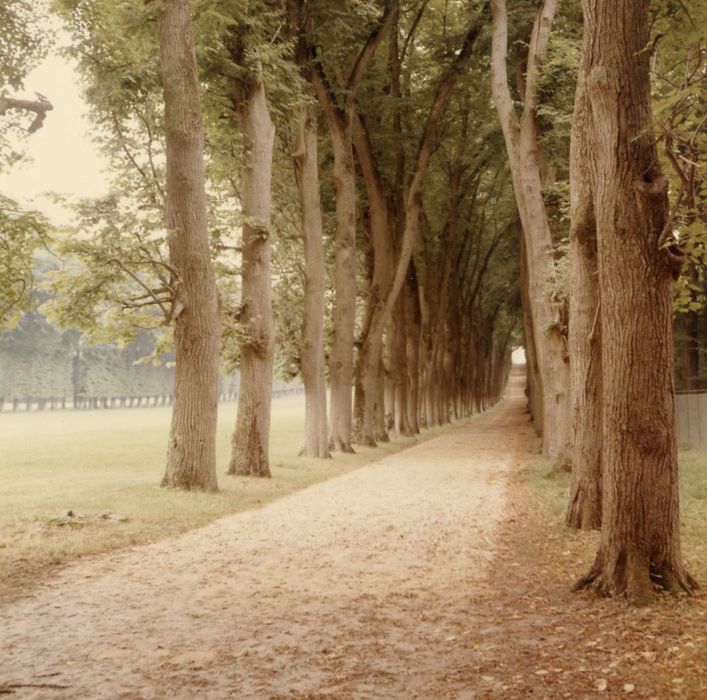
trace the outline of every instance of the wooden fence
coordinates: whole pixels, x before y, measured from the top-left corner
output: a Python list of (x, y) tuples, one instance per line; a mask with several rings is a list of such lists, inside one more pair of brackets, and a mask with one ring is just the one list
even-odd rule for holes
[[(83, 396), (76, 399), (64, 396), (58, 397), (34, 397), (14, 398), (7, 400), (0, 396), (0, 411), (13, 411), (76, 410), (90, 410), (120, 408), (133, 408), (153, 406), (167, 406), (173, 404), (173, 394), (162, 394), (160, 395), (134, 396)], [(273, 398), (304, 393), (304, 389), (302, 385), (275, 388), (272, 393)], [(232, 390), (220, 393), (219, 402), (226, 402), (238, 400), (238, 390)]]

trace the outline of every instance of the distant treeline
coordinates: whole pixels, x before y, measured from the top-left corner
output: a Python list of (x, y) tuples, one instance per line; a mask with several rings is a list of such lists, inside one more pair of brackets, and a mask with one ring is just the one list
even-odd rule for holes
[(134, 364), (140, 358), (148, 356), (153, 350), (151, 338), (143, 337), (124, 349), (111, 344), (88, 346), (81, 343), (79, 332), (74, 330), (61, 331), (52, 326), (38, 313), (27, 313), (16, 328), (0, 335), (0, 395), (5, 401), (24, 400), (29, 397), (64, 397), (72, 400), (76, 397), (133, 397), (169, 395), (172, 390), (174, 369), (166, 364), (156, 366), (152, 363)]
[[(0, 334), (0, 411), (114, 408), (167, 405), (172, 404), (174, 372), (169, 356), (158, 366), (151, 362), (136, 364), (138, 360), (150, 356), (154, 349), (151, 338), (144, 336), (123, 349), (114, 344), (87, 345), (80, 341), (80, 332), (74, 329), (60, 331), (35, 311), (24, 316), (18, 327)], [(222, 377), (220, 395), (221, 401), (236, 400), (240, 377), (236, 374)], [(301, 391), (301, 383), (276, 380), (273, 384), (273, 397)]]

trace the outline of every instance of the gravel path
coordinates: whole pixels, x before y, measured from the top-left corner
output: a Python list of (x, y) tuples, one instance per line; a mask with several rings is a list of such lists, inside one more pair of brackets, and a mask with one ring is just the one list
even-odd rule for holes
[(71, 698), (474, 698), (475, 690), (458, 672), (474, 659), (470, 639), (476, 624), (475, 610), (494, 556), (496, 527), (503, 514), (507, 474), (525, 459), (532, 440), (518, 376), (512, 380), (510, 396), (489, 412), (457, 426), (442, 435), (343, 476), (313, 486), (257, 510), (229, 517), (180, 537), (74, 563), (27, 598), (0, 609), (0, 692), (15, 691), (10, 697)]

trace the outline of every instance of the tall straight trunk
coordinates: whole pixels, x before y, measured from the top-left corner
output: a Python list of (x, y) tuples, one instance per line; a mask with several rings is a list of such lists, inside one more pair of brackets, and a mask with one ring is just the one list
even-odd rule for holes
[(175, 285), (177, 289), (171, 315), (174, 321), (176, 364), (173, 406), (165, 475), (162, 481), (163, 486), (217, 491), (215, 444), (219, 379), (220, 327), (217, 290), (210, 257), (203, 158), (204, 136), (197, 68), (191, 24), (190, 6), (187, 0), (168, 0), (162, 4), (157, 17), (165, 109), (166, 163), (166, 223), (170, 232), (168, 240), (170, 262), (176, 273)]
[(329, 122), (334, 154), (334, 173), (336, 188), (335, 270), (334, 274), (335, 300), (333, 314), (333, 338), (329, 364), (330, 386), (330, 419), (329, 438), (330, 448), (352, 453), (352, 410), (353, 354), (356, 308), (356, 208), (355, 176), (350, 127), (341, 127)]
[(269, 441), (274, 349), (272, 308), (270, 211), (272, 160), (275, 130), (269, 113), (263, 84), (260, 75), (251, 77), (245, 83), (238, 110), (238, 115), (244, 142), (246, 160), (241, 183), (241, 202), (243, 218), (241, 314), (239, 319), (244, 337), (241, 348), (240, 369), (240, 385), (236, 425), (232, 440), (232, 450), (228, 473), (269, 478)]
[(569, 370), (567, 363), (565, 340), (559, 323), (558, 312), (547, 283), (553, 266), (553, 241), (542, 196), (542, 180), (539, 160), (538, 133), (536, 113), (539, 74), (538, 70), (545, 57), (551, 28), (558, 0), (544, 0), (535, 19), (529, 46), (527, 81), (522, 112), (519, 117), (515, 109), (508, 84), (507, 66), (508, 20), (505, 0), (492, 0), (493, 27), (491, 73), (492, 90), (507, 149), (515, 197), (525, 239), (528, 267), (528, 285), (537, 360), (542, 379), (543, 439), (544, 450), (559, 466), (567, 464), (570, 458)]
[(373, 261), (368, 300), (367, 319), (357, 360), (357, 388), (354, 411), (356, 418), (355, 432), (357, 441), (369, 446), (375, 446), (378, 439), (386, 436), (378, 419), (383, 408), (380, 404), (381, 364), (383, 333), (385, 327), (384, 302), (391, 284), (392, 257), (391, 224), (385, 189), (375, 161), (369, 136), (364, 120), (358, 117), (355, 124), (354, 135), (355, 152), (360, 166), (367, 194)]
[(414, 263), (411, 259), (408, 276), (404, 290), (404, 297), (406, 320), (407, 361), (409, 388), (408, 405), (408, 424), (413, 434), (419, 434), (420, 430), (419, 421), (419, 392), (421, 323), (416, 271)]
[(520, 292), (522, 309), (526, 364), (527, 390), (528, 405), (536, 432), (542, 436), (542, 420), (543, 416), (542, 403), (542, 378), (538, 367), (535, 346), (535, 338), (528, 286), (527, 259), (522, 229), (519, 233), (520, 247)]
[(571, 397), (573, 432), (572, 478), (566, 522), (569, 527), (587, 529), (600, 528), (601, 522), (602, 381), (596, 227), (589, 174), (587, 165), (590, 154), (590, 145), (586, 137), (588, 107), (584, 81), (584, 70), (580, 67), (572, 126), (570, 158), (571, 199), (570, 255), (571, 283), (569, 325), (569, 349), (571, 360)]
[(301, 143), (295, 158), (301, 213), (304, 248), (304, 270), (305, 276), (302, 363), (302, 376), (305, 393), (305, 436), (302, 455), (328, 459), (329, 455), (326, 397), (324, 342), (325, 268), (322, 218), (319, 185), (317, 119), (314, 107), (308, 106), (302, 109), (299, 131)]
[(345, 94), (341, 102), (317, 60), (312, 63), (314, 86), (323, 108), (331, 139), (334, 156), (334, 177), (336, 184), (335, 202), (336, 207), (335, 260), (335, 299), (333, 317), (333, 340), (329, 364), (330, 386), (330, 417), (329, 440), (331, 447), (346, 452), (354, 452), (351, 446), (353, 425), (352, 401), (354, 337), (356, 309), (356, 188), (352, 136), (356, 93), (370, 61), (390, 26), (397, 7), (397, 0), (387, 3), (383, 14), (357, 55), (346, 77), (339, 86)]
[(636, 605), (652, 601), (654, 588), (670, 591), (691, 591), (696, 585), (685, 569), (681, 554), (673, 373), (671, 285), (685, 256), (671, 241), (667, 215), (667, 180), (661, 171), (651, 131), (649, 60), (649, 0), (620, 3), (609, 0), (583, 0), (585, 32), (585, 79), (590, 108), (588, 139), (592, 146), (588, 162), (597, 228), (601, 308), (603, 395), (602, 462), (604, 473), (601, 541), (593, 567), (577, 586), (593, 586), (609, 595), (625, 595)]
[(394, 331), (392, 349), (394, 393), (395, 401), (394, 423), (396, 432), (400, 435), (409, 436), (413, 435), (408, 419), (409, 384), (407, 354), (407, 326), (405, 316), (405, 304), (404, 295), (400, 294), (397, 299), (393, 316), (393, 327)]

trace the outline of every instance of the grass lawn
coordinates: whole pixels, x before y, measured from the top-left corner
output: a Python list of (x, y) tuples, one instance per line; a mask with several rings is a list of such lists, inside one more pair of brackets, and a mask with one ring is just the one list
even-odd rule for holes
[[(68, 411), (0, 414), (0, 599), (11, 596), (52, 568), (82, 555), (98, 553), (128, 545), (152, 541), (207, 524), (217, 518), (255, 507), (311, 484), (335, 476), (413, 444), (415, 439), (397, 438), (377, 449), (357, 447), (357, 455), (336, 454), (330, 461), (298, 457), (304, 429), (304, 396), (289, 396), (273, 401), (271, 452), (272, 479), (232, 477), (225, 475), (236, 408), (234, 403), (220, 405), (217, 448), (220, 490), (219, 494), (187, 493), (159, 487), (163, 472), (170, 417), (170, 408), (123, 409), (79, 412)], [(120, 514), (127, 518), (123, 523), (99, 518), (102, 513)], [(439, 430), (426, 431), (422, 437), (433, 437)], [(63, 517), (70, 510), (80, 517)]]

